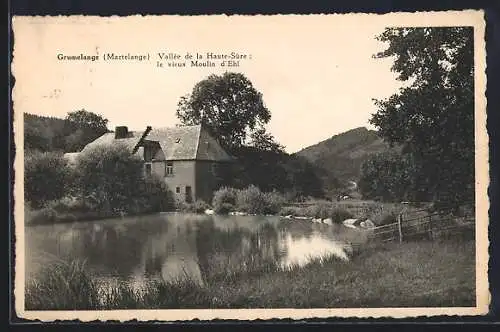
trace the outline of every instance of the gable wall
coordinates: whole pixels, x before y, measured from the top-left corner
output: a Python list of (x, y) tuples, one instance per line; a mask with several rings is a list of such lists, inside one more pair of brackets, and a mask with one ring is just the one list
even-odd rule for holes
[(230, 159), (228, 154), (226, 152), (221, 146), (206, 130), (202, 128), (200, 134), (198, 145), (197, 154), (197, 158), (201, 160), (216, 160), (225, 161)]

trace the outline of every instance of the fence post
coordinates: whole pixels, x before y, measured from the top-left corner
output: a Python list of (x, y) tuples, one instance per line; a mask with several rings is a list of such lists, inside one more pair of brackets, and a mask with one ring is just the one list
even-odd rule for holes
[(434, 236), (432, 226), (432, 217), (430, 214), (428, 217), (429, 219), (429, 223), (428, 221), (429, 227), (429, 236), (430, 240), (434, 240)]
[(398, 225), (399, 237), (399, 241), (401, 244), (403, 240), (402, 227), (402, 214), (400, 214), (398, 218)]

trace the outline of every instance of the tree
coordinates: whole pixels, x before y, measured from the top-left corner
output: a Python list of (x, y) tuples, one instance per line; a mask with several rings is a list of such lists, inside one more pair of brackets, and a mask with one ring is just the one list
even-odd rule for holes
[(196, 84), (191, 94), (181, 97), (176, 114), (184, 125), (195, 125), (203, 122), (224, 147), (230, 151), (237, 149), (247, 144), (250, 139), (251, 146), (259, 146), (263, 148), (277, 148), (281, 146), (275, 143), (273, 137), (266, 133), (264, 126), (270, 121), (271, 114), (263, 101), (262, 94), (255, 89), (252, 84), (243, 74), (227, 72), (220, 76), (214, 74)]
[(66, 117), (66, 120), (74, 124), (79, 128), (87, 128), (92, 129), (97, 132), (101, 132), (101, 135), (107, 131), (107, 126), (108, 120), (97, 114), (82, 109), (74, 112), (69, 112)]
[(261, 150), (254, 147), (241, 147), (235, 155), (238, 161), (225, 176), (230, 180), (226, 181), (227, 185), (233, 186), (237, 188), (244, 188), (250, 185), (256, 185), (261, 191), (269, 192), (274, 190), (291, 195), (294, 198), (311, 196), (320, 197), (324, 196), (323, 188), (323, 184), (318, 176), (319, 169), (318, 169), (304, 158), (294, 155), (290, 155), (284, 152), (280, 152)]
[(404, 201), (408, 200), (413, 201), (423, 199), (419, 194), (418, 188), (415, 188), (416, 166), (410, 155), (402, 155), (396, 152), (387, 152), (373, 155), (362, 164), (361, 171), (361, 175), (358, 183), (358, 187), (364, 198), (386, 201)]
[(398, 80), (405, 82), (405, 87), (388, 99), (374, 101), (378, 109), (369, 121), (378, 128), (381, 135), (392, 144), (402, 144), (404, 153), (410, 155), (418, 166), (418, 174), (415, 174), (415, 184), (417, 188), (428, 191), (429, 197), (438, 202), (454, 203), (473, 200), (474, 194), (474, 83), (473, 52), (473, 29), (469, 27), (433, 28), (387, 28), (377, 39), (390, 44), (386, 50), (375, 55), (376, 58), (394, 57), (392, 71), (398, 73)]
[(281, 144), (277, 143), (273, 135), (267, 132), (265, 128), (262, 127), (255, 130), (251, 133), (251, 146), (263, 151), (269, 151), (277, 153), (283, 152), (284, 148)]
[(82, 109), (78, 111), (69, 112), (65, 119), (66, 121), (66, 125), (62, 134), (65, 140), (65, 151), (72, 152), (80, 151), (83, 147), (108, 131), (107, 126), (108, 120), (97, 114)]

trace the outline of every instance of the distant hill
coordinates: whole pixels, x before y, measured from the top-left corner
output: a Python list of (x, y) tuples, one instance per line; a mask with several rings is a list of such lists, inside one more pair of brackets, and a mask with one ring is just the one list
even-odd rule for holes
[(358, 182), (360, 174), (361, 165), (370, 155), (387, 151), (391, 149), (378, 135), (376, 131), (370, 130), (364, 127), (359, 127), (334, 136), (328, 139), (298, 151), (296, 155), (304, 158), (321, 170), (319, 174), (327, 192), (331, 194), (338, 190), (339, 185), (348, 188), (350, 181)]

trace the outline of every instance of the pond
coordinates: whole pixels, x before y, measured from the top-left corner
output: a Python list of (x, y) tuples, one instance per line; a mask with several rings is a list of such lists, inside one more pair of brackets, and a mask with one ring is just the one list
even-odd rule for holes
[(116, 279), (142, 283), (149, 279), (160, 279), (172, 281), (187, 275), (193, 280), (202, 284), (208, 280), (234, 273), (244, 273), (262, 269), (268, 266), (278, 266), (305, 265), (313, 259), (334, 255), (340, 259), (348, 260), (348, 253), (353, 245), (364, 243), (368, 237), (367, 231), (349, 228), (342, 225), (327, 225), (275, 217), (253, 216), (228, 216), (200, 215), (177, 213), (162, 213), (148, 216), (118, 218), (88, 222), (78, 222), (66, 224), (27, 226), (25, 233), (27, 278), (33, 278), (41, 267), (56, 261), (84, 260), (87, 268), (95, 277), (106, 279)]

